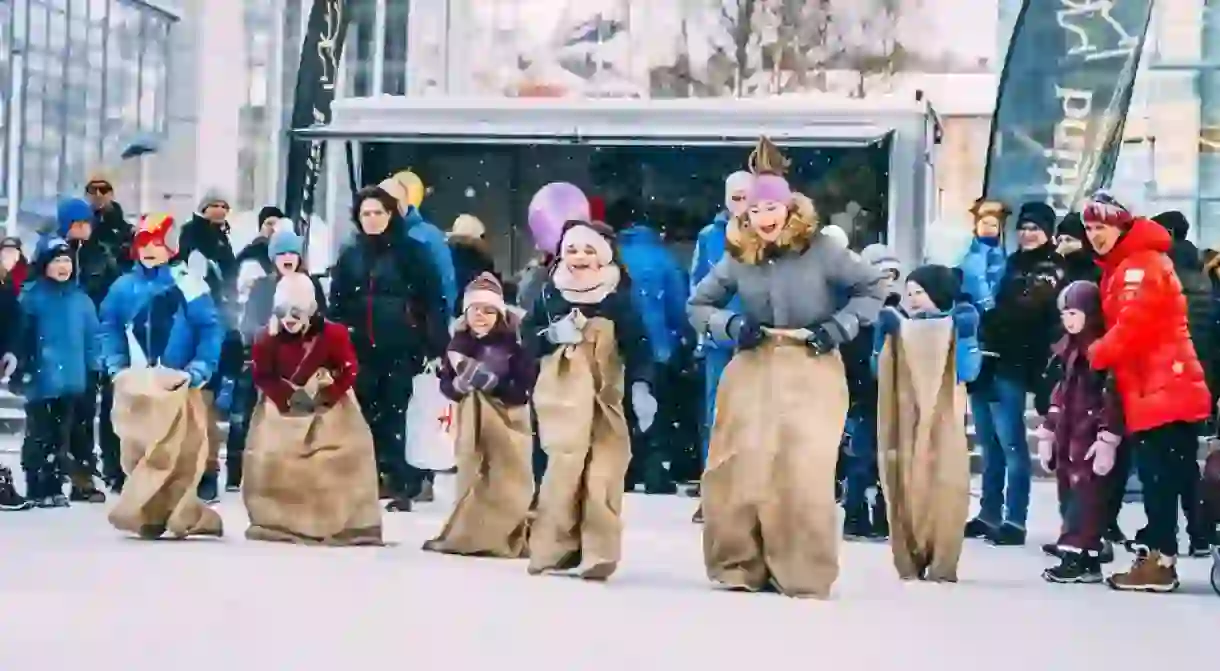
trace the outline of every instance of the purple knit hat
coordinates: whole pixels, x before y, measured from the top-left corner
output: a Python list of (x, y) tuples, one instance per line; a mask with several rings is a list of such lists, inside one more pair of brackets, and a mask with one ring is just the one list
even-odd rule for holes
[(779, 175), (763, 174), (756, 177), (750, 192), (749, 201), (751, 205), (766, 201), (770, 201), (787, 204), (792, 200), (792, 192), (786, 179)]
[(1089, 317), (1095, 317), (1100, 315), (1101, 309), (1100, 291), (1098, 285), (1092, 282), (1082, 280), (1073, 282), (1060, 292), (1058, 299), (1058, 309), (1061, 311), (1069, 309), (1079, 310)]

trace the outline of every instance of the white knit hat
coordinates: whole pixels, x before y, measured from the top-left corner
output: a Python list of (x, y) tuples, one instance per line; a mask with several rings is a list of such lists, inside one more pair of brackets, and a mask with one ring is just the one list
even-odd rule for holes
[[(276, 313), (289, 310), (298, 310), (311, 317), (317, 312), (318, 306), (316, 300), (315, 288), (309, 276), (303, 273), (290, 273), (281, 278), (276, 285), (273, 302)], [(269, 331), (273, 335), (279, 332), (279, 315), (273, 315), (269, 324)]]

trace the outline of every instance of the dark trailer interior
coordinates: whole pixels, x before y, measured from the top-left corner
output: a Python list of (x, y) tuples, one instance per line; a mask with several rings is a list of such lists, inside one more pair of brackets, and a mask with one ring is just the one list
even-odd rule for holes
[[(910, 103), (892, 120), (845, 112), (838, 119), (821, 116), (808, 105), (769, 100), (585, 101), (508, 99), (487, 101), (383, 98), (339, 100), (331, 126), (301, 130), (297, 135), (335, 140), (328, 149), (332, 171), (345, 161), (341, 142), (352, 142), (358, 183), (375, 183), (399, 170), (412, 169), (430, 189), (421, 209), (431, 221), (446, 230), (460, 213), (474, 214), (484, 222), (500, 268), (519, 269), (535, 253), (525, 217), (530, 199), (539, 188), (552, 181), (568, 181), (610, 206), (620, 199), (632, 199), (685, 262), (698, 233), (723, 207), (725, 177), (743, 168), (758, 135), (772, 136), (793, 163), (788, 176), (794, 188), (812, 197), (824, 222), (843, 225), (855, 250), (874, 242), (921, 244), (926, 208), (932, 204), (923, 182), (931, 177), (930, 150), (934, 121), (926, 107)], [(351, 233), (346, 204), (330, 198), (335, 246)]]

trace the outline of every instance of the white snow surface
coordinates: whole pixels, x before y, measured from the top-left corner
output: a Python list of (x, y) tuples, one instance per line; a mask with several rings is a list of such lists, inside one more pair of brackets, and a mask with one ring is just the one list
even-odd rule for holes
[[(222, 540), (138, 541), (109, 528), (103, 506), (78, 505), (65, 510), (0, 513), (0, 669), (16, 671), (88, 668), (92, 671), (308, 671), (389, 664), (404, 669), (578, 671), (722, 670), (795, 668), (955, 670), (1203, 668), (1220, 625), (1220, 598), (1208, 586), (1209, 559), (1182, 560), (1183, 590), (1175, 595), (1121, 594), (1099, 586), (1048, 586), (1038, 575), (1049, 562), (1037, 549), (1058, 530), (1053, 486), (1036, 483), (1029, 547), (1001, 549), (968, 540), (958, 585), (901, 583), (891, 567), (888, 545), (842, 544), (842, 571), (833, 599), (826, 602), (718, 591), (704, 579), (699, 528), (688, 521), (697, 503), (686, 498), (628, 495), (625, 507), (624, 555), (619, 572), (606, 584), (526, 574), (524, 562), (450, 557), (421, 552), (418, 546), (438, 531), (451, 504), (452, 479), (438, 479), (441, 501), (384, 517), (390, 547), (335, 549), (248, 542), (242, 537), (247, 521), (238, 495), (226, 494), (220, 505), (228, 536)], [(1131, 534), (1143, 520), (1139, 505), (1124, 509), (1124, 528)], [(1121, 552), (1115, 569), (1130, 560)]]

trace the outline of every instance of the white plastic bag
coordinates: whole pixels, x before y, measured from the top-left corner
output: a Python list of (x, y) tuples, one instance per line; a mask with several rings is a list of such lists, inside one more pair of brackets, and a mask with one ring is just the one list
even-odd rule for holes
[(417, 468), (434, 471), (444, 471), (455, 467), (455, 447), (454, 404), (441, 393), (439, 379), (434, 369), (430, 366), (413, 379), (413, 392), (406, 416), (406, 450), (407, 462)]

